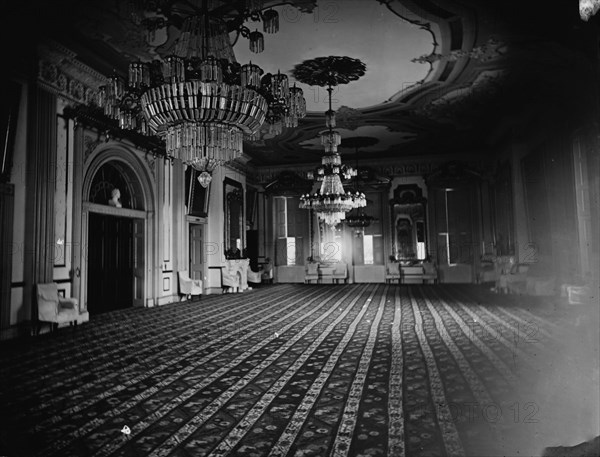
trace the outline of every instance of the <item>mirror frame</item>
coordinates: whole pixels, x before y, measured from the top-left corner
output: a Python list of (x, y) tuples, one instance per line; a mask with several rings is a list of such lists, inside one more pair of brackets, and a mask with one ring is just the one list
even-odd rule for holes
[[(244, 189), (242, 184), (226, 176), (223, 181), (223, 193), (224, 215), (224, 253), (226, 259), (233, 258), (243, 258), (245, 247), (245, 200), (244, 202), (245, 194)], [(237, 224), (239, 225), (239, 231), (241, 243), (241, 247), (239, 257), (232, 257), (231, 252), (236, 246), (230, 245), (230, 240), (233, 224), (236, 222), (232, 220), (231, 202), (233, 198), (239, 199), (240, 205), (239, 214), (237, 218)]]
[[(427, 199), (423, 197), (423, 191), (421, 187), (416, 184), (399, 184), (394, 190), (394, 197), (389, 200), (390, 209), (391, 235), (391, 245), (392, 251), (390, 255), (398, 261), (409, 261), (413, 260), (419, 262), (426, 259), (417, 259), (417, 245), (414, 246), (415, 251), (415, 255), (414, 259), (403, 259), (398, 257), (397, 222), (399, 216), (406, 214), (412, 217), (412, 231), (416, 234), (418, 222), (422, 222), (425, 247), (425, 258), (429, 257), (429, 246), (427, 232), (428, 228), (427, 217)], [(411, 214), (401, 209), (405, 204), (419, 209), (420, 218), (413, 218)]]

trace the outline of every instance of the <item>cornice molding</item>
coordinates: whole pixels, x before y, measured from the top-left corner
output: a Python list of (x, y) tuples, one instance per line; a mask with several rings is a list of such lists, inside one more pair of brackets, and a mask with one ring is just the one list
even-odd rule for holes
[[(380, 176), (386, 177), (391, 179), (395, 177), (420, 176), (428, 175), (443, 165), (448, 163), (452, 160), (445, 156), (431, 156), (427, 157), (417, 157), (402, 159), (382, 159), (375, 162), (366, 160), (359, 160), (357, 167), (369, 167), (373, 170)], [(262, 184), (268, 183), (274, 181), (282, 172), (289, 171), (291, 167), (284, 165), (278, 166), (256, 167), (252, 173), (253, 178), (257, 183)], [(453, 156), (452, 161), (459, 160), (473, 169), (480, 170), (484, 169), (484, 165), (485, 161), (472, 155), (467, 155), (463, 156)], [(315, 164), (294, 165), (293, 171), (300, 175), (309, 171), (314, 171)]]
[(88, 105), (96, 96), (100, 86), (108, 83), (107, 78), (103, 75), (77, 60), (77, 55), (69, 49), (58, 43), (50, 40), (38, 46), (38, 70), (37, 79), (40, 86), (53, 93), (69, 101)]

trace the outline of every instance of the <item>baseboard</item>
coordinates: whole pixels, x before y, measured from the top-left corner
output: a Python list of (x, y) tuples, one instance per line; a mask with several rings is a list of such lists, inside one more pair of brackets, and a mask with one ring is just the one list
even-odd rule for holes
[(158, 305), (159, 306), (169, 304), (180, 301), (180, 297), (177, 295), (171, 295), (167, 296), (159, 297), (156, 301)]

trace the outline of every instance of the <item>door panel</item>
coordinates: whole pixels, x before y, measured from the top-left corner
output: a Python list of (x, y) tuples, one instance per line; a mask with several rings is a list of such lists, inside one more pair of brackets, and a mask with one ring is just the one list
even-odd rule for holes
[[(246, 233), (247, 247), (247, 256), (250, 261), (250, 266), (253, 271), (258, 271), (258, 265), (259, 243), (259, 234), (258, 230), (247, 230)], [(301, 252), (301, 248), (297, 247), (297, 251)]]
[(133, 219), (90, 213), (89, 223), (88, 252), (88, 307), (90, 314), (95, 314), (130, 307), (133, 303)]
[(191, 279), (195, 279), (204, 280), (203, 250), (203, 237), (204, 225), (198, 224), (190, 224), (189, 233), (189, 255), (190, 261), (189, 274)]
[(145, 230), (145, 221), (142, 219), (133, 219), (133, 260), (133, 306), (144, 306), (144, 291), (145, 257), (145, 238), (144, 234)]

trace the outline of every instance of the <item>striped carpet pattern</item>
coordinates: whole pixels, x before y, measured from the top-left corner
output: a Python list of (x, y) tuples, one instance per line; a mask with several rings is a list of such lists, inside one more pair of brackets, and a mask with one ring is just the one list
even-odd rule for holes
[(485, 302), (485, 294), (471, 286), (404, 286), (377, 284), (331, 285), (275, 285), (240, 294), (203, 297), (200, 301), (179, 303), (148, 309), (128, 309), (97, 316), (85, 325), (0, 346), (0, 397), (1, 417), (0, 455), (34, 457), (67, 456), (195, 456), (456, 456), (513, 455), (507, 451), (518, 444), (517, 434), (533, 434), (540, 418), (539, 405), (520, 388), (530, 379), (546, 369), (543, 355), (554, 352), (556, 321), (539, 310)]

